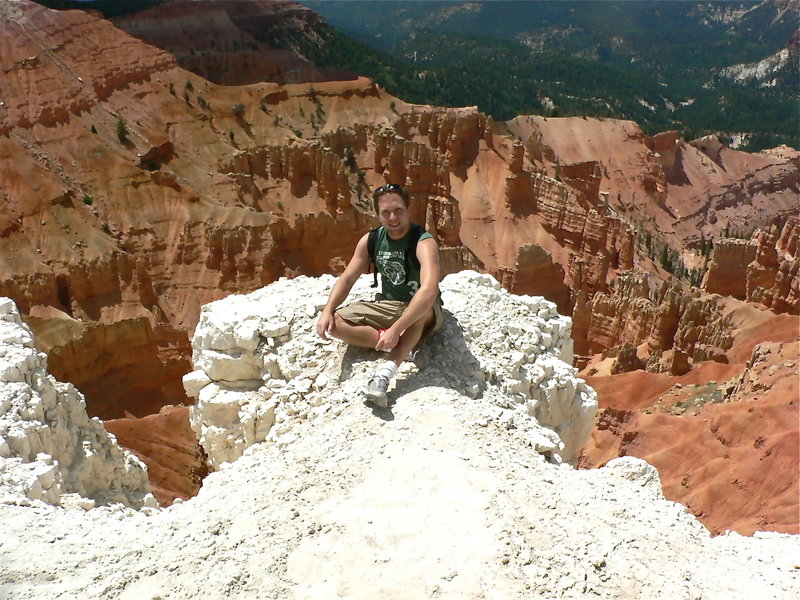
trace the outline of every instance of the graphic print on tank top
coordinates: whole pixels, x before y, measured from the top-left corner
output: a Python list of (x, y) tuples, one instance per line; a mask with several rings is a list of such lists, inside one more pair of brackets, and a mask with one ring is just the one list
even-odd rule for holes
[(401, 249), (400, 251), (380, 251), (377, 253), (376, 262), (383, 277), (385, 277), (394, 285), (401, 285), (406, 282), (406, 275), (404, 263), (404, 253)]
[[(383, 296), (387, 299), (408, 302), (419, 289), (420, 285), (420, 270), (417, 262), (410, 264), (410, 273), (406, 269), (406, 254), (409, 244), (409, 234), (398, 240), (393, 240), (388, 237), (384, 228), (379, 228), (375, 249), (375, 262), (377, 269), (381, 274), (382, 284), (381, 288)], [(432, 236), (425, 231), (420, 237), (420, 242)]]

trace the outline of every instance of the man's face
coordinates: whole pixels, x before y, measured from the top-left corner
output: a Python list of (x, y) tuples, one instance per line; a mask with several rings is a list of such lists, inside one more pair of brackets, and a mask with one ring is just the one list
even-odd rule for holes
[(377, 202), (378, 208), (378, 216), (380, 223), (386, 230), (390, 238), (395, 239), (399, 239), (406, 235), (410, 226), (410, 215), (409, 211), (400, 195), (396, 193), (389, 193), (380, 197)]

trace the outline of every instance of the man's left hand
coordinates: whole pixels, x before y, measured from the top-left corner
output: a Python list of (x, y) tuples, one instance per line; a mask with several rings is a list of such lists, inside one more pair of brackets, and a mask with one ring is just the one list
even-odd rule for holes
[(376, 350), (387, 352), (392, 350), (399, 342), (402, 333), (398, 334), (393, 328), (388, 328), (390, 329), (383, 330), (383, 332), (379, 337), (378, 341), (375, 347)]

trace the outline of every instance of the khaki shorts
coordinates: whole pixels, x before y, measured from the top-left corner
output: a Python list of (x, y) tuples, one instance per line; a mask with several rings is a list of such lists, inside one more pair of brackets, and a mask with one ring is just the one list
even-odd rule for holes
[[(377, 329), (387, 329), (398, 320), (408, 306), (408, 302), (385, 300), (379, 293), (374, 301), (357, 301), (340, 308), (336, 312), (345, 320), (357, 325), (367, 325)], [(434, 319), (422, 334), (421, 340), (442, 328), (443, 318), (441, 300), (438, 296), (433, 305)]]

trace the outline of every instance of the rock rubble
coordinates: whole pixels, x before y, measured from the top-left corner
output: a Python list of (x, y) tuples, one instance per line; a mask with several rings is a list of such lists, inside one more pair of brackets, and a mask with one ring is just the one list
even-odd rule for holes
[(85, 511), (0, 505), (4, 539), (0, 551), (0, 594), (9, 600), (86, 598), (184, 600), (210, 598), (317, 600), (321, 598), (489, 598), (505, 600), (657, 598), (718, 600), (789, 599), (799, 593), (797, 536), (763, 533), (749, 539), (735, 534), (712, 537), (681, 505), (662, 499), (657, 471), (639, 459), (628, 457), (610, 462), (607, 468), (585, 471), (550, 463), (513, 430), (486, 419), (492, 403), (437, 386), (426, 373), (419, 388), (405, 391), (388, 415), (371, 414), (361, 401), (350, 400), (315, 420), (298, 420), (279, 444), (255, 444), (233, 463), (208, 476), (198, 497), (152, 514), (103, 508)]
[(115, 439), (106, 432), (100, 419), (88, 419), (84, 398), (72, 385), (56, 381), (46, 370), (46, 356), (35, 349), (30, 329), (22, 323), (19, 313), (10, 298), (0, 298), (0, 502), (27, 504), (34, 502), (91, 509), (97, 504), (120, 503), (134, 508), (158, 506), (149, 489), (146, 469), (137, 457), (117, 446)]

